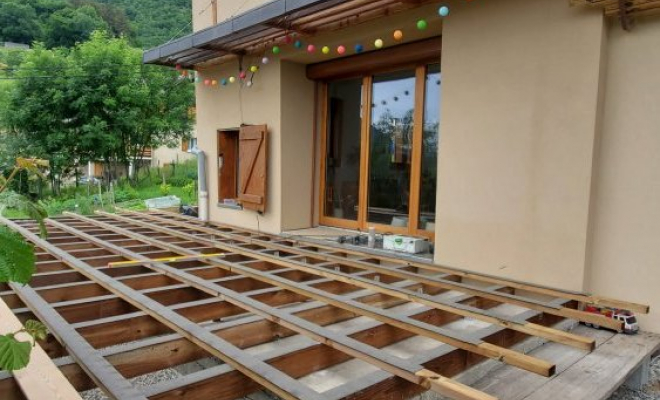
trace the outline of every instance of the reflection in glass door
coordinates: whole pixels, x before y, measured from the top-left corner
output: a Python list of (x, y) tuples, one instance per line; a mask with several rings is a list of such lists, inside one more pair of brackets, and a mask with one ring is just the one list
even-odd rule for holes
[(324, 129), (322, 168), (322, 192), (320, 223), (352, 229), (364, 229), (375, 227), (378, 231), (432, 237), (435, 231), (436, 199), (441, 87), (440, 64), (430, 64), (410, 69), (330, 82), (325, 85)]
[(324, 215), (329, 218), (358, 221), (360, 174), (361, 134), (362, 119), (361, 115), (363, 78), (359, 78), (329, 83), (327, 87), (327, 119), (325, 151), (325, 167), (326, 165), (324, 204)]
[(369, 148), (368, 211), (367, 222), (403, 228), (409, 225), (411, 171), (415, 100), (415, 70), (411, 70), (373, 76)]

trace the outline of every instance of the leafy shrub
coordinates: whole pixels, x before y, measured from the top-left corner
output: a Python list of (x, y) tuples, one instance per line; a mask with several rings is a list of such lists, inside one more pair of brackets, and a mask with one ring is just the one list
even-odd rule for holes
[(194, 199), (196, 192), (196, 187), (195, 182), (191, 182), (189, 183), (183, 187), (184, 194), (186, 195), (188, 199)]
[(14, 209), (19, 209), (26, 199), (21, 195), (13, 191), (7, 190), (7, 191), (0, 193), (0, 203), (7, 208)]
[(172, 187), (170, 184), (163, 184), (159, 186), (160, 192), (160, 194), (163, 196), (167, 196), (171, 193)]
[(186, 177), (173, 177), (168, 180), (169, 184), (175, 187), (185, 187), (189, 184), (195, 181)]
[(126, 202), (132, 200), (138, 199), (139, 195), (137, 190), (129, 186), (125, 187), (125, 188), (115, 191), (115, 196), (114, 198), (115, 202), (120, 203)]

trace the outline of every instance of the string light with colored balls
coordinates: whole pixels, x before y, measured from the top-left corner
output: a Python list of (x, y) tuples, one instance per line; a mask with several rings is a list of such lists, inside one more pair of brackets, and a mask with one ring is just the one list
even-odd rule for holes
[[(221, 80), (207, 79), (202, 80), (198, 72), (190, 73), (177, 63), (176, 70), (181, 71), (180, 76), (182, 78), (189, 76), (191, 81), (198, 83), (202, 82), (207, 86), (216, 86), (220, 83), (223, 86), (236, 82), (237, 78), (233, 76)], [(294, 38), (298, 35), (291, 35), (287, 34), (284, 38), (284, 43), (289, 45), (293, 44), (294, 48), (301, 49), (305, 48), (308, 53), (316, 53), (316, 46), (312, 44), (305, 45), (301, 40)], [(447, 17), (450, 13), (450, 8), (444, 5), (439, 7), (437, 12), (440, 17)], [(420, 19), (416, 23), (417, 30), (427, 30), (429, 25), (428, 21), (424, 19)], [(396, 41), (402, 41), (404, 37), (402, 29), (398, 29), (393, 32), (393, 39)], [(374, 42), (375, 49), (382, 49), (385, 45), (383, 38), (378, 38)], [(345, 45), (340, 45), (335, 49), (339, 55), (344, 55), (348, 51)], [(354, 45), (354, 50), (356, 54), (363, 53), (365, 49), (363, 45), (359, 43)], [(276, 45), (271, 48), (272, 54), (279, 55), (282, 50), (280, 46)], [(326, 55), (331, 54), (331, 48), (328, 46), (323, 46), (320, 51)], [(252, 65), (248, 70), (254, 74), (259, 71), (259, 65)], [(240, 71), (238, 76), (242, 80), (247, 80), (247, 71)], [(269, 56), (264, 56), (261, 60), (261, 64), (266, 65), (270, 63)], [(244, 84), (248, 87), (252, 87), (253, 83), (251, 79)]]

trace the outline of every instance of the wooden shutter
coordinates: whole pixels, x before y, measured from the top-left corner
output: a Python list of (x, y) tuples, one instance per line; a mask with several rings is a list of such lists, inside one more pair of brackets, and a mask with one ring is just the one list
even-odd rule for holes
[(239, 142), (239, 199), (244, 209), (254, 210), (263, 213), (266, 209), (267, 181), (267, 125), (253, 125), (240, 127)]
[(189, 140), (185, 139), (182, 139), (181, 149), (183, 152), (187, 152), (189, 149)]

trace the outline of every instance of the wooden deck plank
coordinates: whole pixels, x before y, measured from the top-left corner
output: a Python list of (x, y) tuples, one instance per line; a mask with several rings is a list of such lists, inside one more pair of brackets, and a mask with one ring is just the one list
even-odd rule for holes
[[(347, 258), (307, 251), (301, 248), (275, 244), (270, 241), (261, 240), (257, 237), (251, 237), (214, 230), (206, 227), (196, 227), (197, 231), (248, 244), (257, 244), (264, 247), (294, 253), (303, 254), (308, 257), (321, 259), (352, 267), (371, 270), (383, 275), (412, 280), (432, 286), (452, 290), (460, 291), (489, 299), (513, 304), (566, 318), (570, 318), (592, 323), (622, 331), (622, 323), (599, 315), (569, 308), (560, 307), (527, 297), (487, 290), (481, 287), (473, 285), (441, 278), (432, 278), (427, 275), (401, 270), (394, 270), (390, 267), (384, 267), (377, 263), (369, 263), (366, 259), (375, 257), (365, 254), (361, 254), (365, 260), (349, 260)], [(174, 221), (148, 214), (126, 211), (132, 218), (101, 212), (99, 214), (107, 217), (131, 222), (144, 226), (150, 222), (142, 221), (139, 218), (147, 219), (160, 225), (168, 223), (178, 229), (185, 227), (190, 227), (190, 223)], [(208, 239), (199, 236), (195, 236), (200, 241), (205, 241), (219, 249), (241, 252), (256, 253), (238, 245), (217, 242), (214, 238)], [(173, 230), (164, 226), (153, 227), (154, 230), (167, 232)], [(571, 342), (565, 338), (556, 338), (566, 343)], [(183, 235), (194, 236), (188, 233), (180, 233)], [(488, 285), (497, 284), (488, 281)], [(587, 346), (591, 347), (593, 343), (588, 343)], [(573, 339), (571, 343), (578, 344)], [(255, 254), (255, 257), (264, 256)], [(264, 237), (269, 235), (258, 235)], [(436, 273), (445, 271), (435, 271)], [(551, 333), (546, 330), (546, 334)]]
[(12, 283), (12, 288), (39, 319), (47, 326), (49, 330), (67, 349), (69, 353), (94, 381), (109, 397), (119, 400), (146, 400), (147, 398), (115, 369), (110, 363), (79, 334), (44, 300), (30, 287)]
[[(287, 239), (292, 243), (304, 246), (312, 246), (332, 251), (367, 257), (375, 260), (389, 262), (401, 265), (413, 266), (422, 269), (438, 272), (442, 272), (494, 285), (501, 285), (558, 298), (590, 303), (603, 306), (626, 309), (637, 313), (646, 314), (650, 313), (650, 307), (646, 305), (579, 292), (569, 291), (492, 275), (484, 274), (459, 268), (419, 261), (411, 259), (405, 259), (392, 255), (387, 255), (367, 249), (350, 249), (338, 244), (326, 243), (320, 243), (316, 241), (306, 241), (295, 239)], [(158, 211), (144, 212), (138, 212), (121, 209), (122, 212), (150, 217), (157, 216), (172, 220), (185, 221), (190, 224), (216, 227), (224, 230), (228, 229), (237, 233), (250, 233), (258, 237), (281, 237), (215, 222), (202, 224), (199, 220), (192, 217)]]
[[(554, 365), (498, 346), (475, 339), (465, 334), (456, 333), (446, 329), (405, 317), (390, 315), (387, 311), (328, 293), (322, 290), (308, 286), (303, 282), (296, 282), (223, 260), (218, 258), (213, 264), (221, 268), (266, 282), (349, 311), (378, 320), (387, 324), (455, 346), (483, 356), (496, 359), (545, 376), (551, 376), (554, 372)], [(151, 239), (147, 236), (131, 232), (122, 228), (115, 227), (111, 224), (86, 217), (68, 214), (73, 217), (122, 234), (168, 248), (181, 254), (197, 254), (194, 251)], [(172, 229), (160, 227), (144, 222), (131, 220), (125, 217), (110, 215), (112, 218), (139, 226), (150, 227), (154, 230), (180, 237), (191, 236)], [(67, 229), (66, 225), (50, 220), (47, 222), (54, 225), (61, 229)], [(75, 233), (74, 228), (68, 228), (71, 233)], [(90, 235), (86, 240), (96, 240)], [(244, 253), (245, 256), (252, 256), (252, 253)], [(185, 273), (174, 272), (181, 276)], [(192, 284), (191, 279), (185, 279)]]
[(620, 335), (606, 330), (596, 330), (581, 326), (575, 330), (576, 333), (594, 338), (597, 344), (596, 350), (589, 354), (574, 348), (560, 347), (555, 344), (549, 343), (530, 353), (554, 361), (557, 366), (557, 373), (554, 377), (548, 378), (523, 373), (506, 365), (471, 385), (481, 390), (485, 390), (503, 399), (512, 400), (553, 400), (560, 399), (583, 400), (605, 400), (617, 389), (645, 358), (660, 348), (660, 336), (643, 333), (635, 336)]
[[(246, 296), (171, 267), (161, 262), (156, 262), (143, 255), (110, 244), (60, 222), (47, 219), (47, 223), (76, 235), (116, 253), (129, 257), (133, 260), (145, 261), (152, 268), (199, 289), (218, 296), (248, 311), (261, 316), (273, 322), (354, 357), (361, 359), (414, 383), (456, 399), (473, 400), (494, 400), (494, 398), (424, 368), (424, 367), (390, 355), (356, 340), (333, 332), (323, 327), (278, 309), (253, 300)], [(106, 223), (79, 216), (75, 217), (95, 225), (142, 240), (148, 240), (157, 246), (164, 246), (160, 242)], [(198, 252), (167, 243), (168, 249), (189, 256), (199, 256)], [(281, 286), (285, 280), (257, 271), (254, 276), (263, 278), (268, 275), (269, 279)], [(245, 273), (248, 268), (233, 264), (231, 268), (233, 272)], [(510, 361), (505, 349), (500, 349), (495, 346), (487, 345), (500, 352)], [(361, 304), (345, 298), (346, 302)]]
[(555, 379), (551, 380), (529, 396), (525, 397), (525, 400), (548, 400), (563, 399), (586, 400), (604, 400), (609, 398), (641, 364), (643, 360), (660, 348), (660, 336), (646, 333), (641, 333), (634, 336), (616, 335), (585, 357), (579, 362), (573, 365), (563, 374)]
[[(32, 349), (30, 356), (30, 361), (27, 367), (21, 370), (12, 372), (14, 377), (26, 398), (34, 400), (43, 399), (68, 400), (82, 400), (78, 393), (64, 376), (39, 345)], [(15, 317), (5, 303), (0, 298), (0, 334), (5, 334), (15, 332), (23, 328), (19, 320)], [(28, 338), (18, 337), (19, 340), (25, 340)]]
[[(323, 395), (313, 391), (280, 371), (246, 353), (203, 328), (157, 302), (99, 272), (91, 266), (73, 257), (42, 239), (27, 229), (1, 216), (0, 222), (12, 228), (33, 243), (66, 262), (70, 266), (142, 310), (192, 341), (210, 353), (218, 357), (263, 386), (284, 399), (291, 400), (301, 399), (312, 400), (324, 399)], [(127, 396), (121, 400), (131, 398)]]

